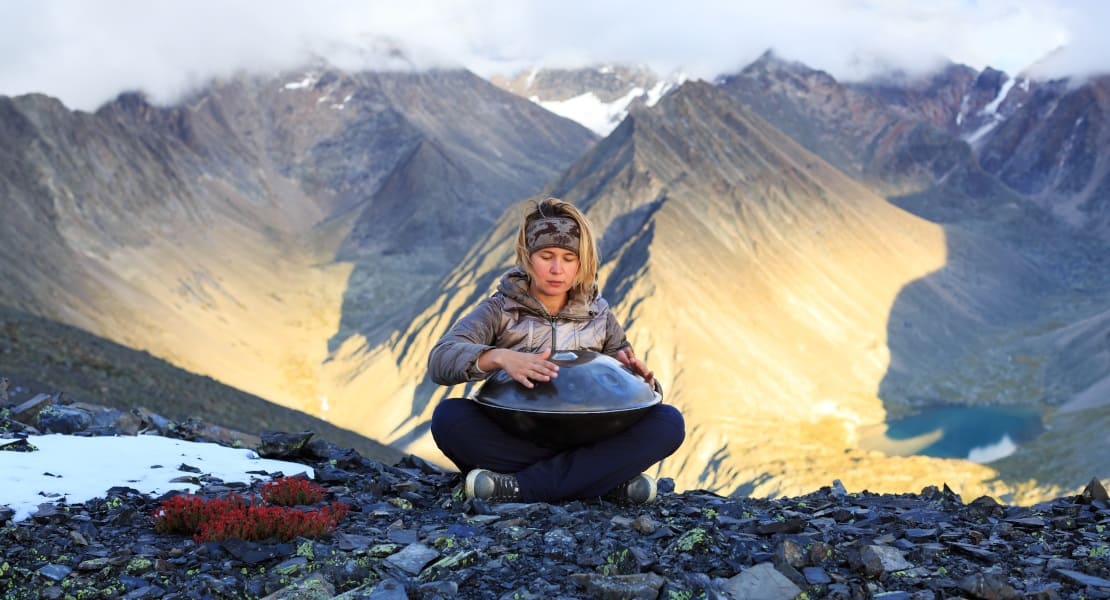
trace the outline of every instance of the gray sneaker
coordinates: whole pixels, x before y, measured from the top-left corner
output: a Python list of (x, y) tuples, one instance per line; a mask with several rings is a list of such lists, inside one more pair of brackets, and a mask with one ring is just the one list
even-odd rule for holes
[(604, 496), (605, 499), (616, 503), (647, 504), (653, 502), (657, 494), (657, 487), (655, 479), (648, 475), (642, 473), (619, 485)]
[(464, 491), (467, 498), (476, 498), (493, 502), (518, 502), (522, 500), (520, 493), (519, 485), (515, 476), (507, 474), (502, 474), (484, 469), (474, 469), (467, 474), (464, 486)]

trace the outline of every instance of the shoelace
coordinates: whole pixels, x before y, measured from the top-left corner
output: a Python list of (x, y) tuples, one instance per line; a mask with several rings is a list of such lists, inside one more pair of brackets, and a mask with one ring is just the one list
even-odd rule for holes
[(494, 489), (491, 499), (496, 500), (511, 500), (519, 498), (519, 487), (514, 477), (507, 475), (495, 474), (490, 476), (493, 479)]

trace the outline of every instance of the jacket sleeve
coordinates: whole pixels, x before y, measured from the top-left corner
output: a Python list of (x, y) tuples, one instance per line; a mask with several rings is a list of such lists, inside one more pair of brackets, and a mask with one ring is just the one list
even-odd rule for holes
[(611, 311), (605, 310), (606, 326), (606, 334), (602, 352), (607, 355), (615, 357), (618, 351), (630, 345), (627, 339), (623, 328)]
[[(626, 335), (622, 327), (615, 317), (610, 311), (606, 311), (607, 322), (606, 327), (606, 338), (603, 352), (610, 356), (616, 357), (617, 352), (623, 349), (632, 347), (627, 340)], [(663, 390), (661, 384), (656, 377), (653, 381), (655, 390), (662, 396)]]
[(435, 345), (429, 355), (428, 369), (430, 377), (436, 384), (448, 386), (470, 381), (485, 379), (490, 373), (477, 370), (476, 363), (478, 357), (482, 352), (495, 347), (493, 343), (496, 338), (501, 319), (501, 309), (491, 300), (487, 298), (455, 324), (451, 328)]

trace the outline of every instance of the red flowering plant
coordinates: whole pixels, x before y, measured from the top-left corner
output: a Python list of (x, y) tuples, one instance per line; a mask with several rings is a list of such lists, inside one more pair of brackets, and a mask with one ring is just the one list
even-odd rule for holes
[(286, 541), (300, 537), (319, 537), (333, 533), (350, 509), (345, 503), (333, 502), (317, 509), (302, 509), (297, 507), (321, 502), (325, 494), (325, 489), (304, 479), (280, 478), (262, 486), (261, 499), (252, 494), (248, 500), (233, 493), (224, 498), (204, 498), (188, 493), (169, 498), (153, 513), (155, 531), (162, 533), (191, 534), (198, 543), (231, 539), (260, 540), (275, 538)]
[(284, 477), (262, 485), (260, 491), (264, 501), (272, 505), (287, 506), (311, 505), (323, 500), (326, 492), (325, 488), (304, 478)]

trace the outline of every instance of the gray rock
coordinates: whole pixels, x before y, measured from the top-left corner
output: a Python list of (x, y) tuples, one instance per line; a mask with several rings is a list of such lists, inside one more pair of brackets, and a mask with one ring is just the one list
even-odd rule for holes
[(388, 557), (386, 561), (394, 565), (408, 573), (414, 575), (419, 574), (422, 569), (432, 561), (440, 557), (440, 553), (435, 549), (420, 543), (414, 543), (407, 546), (399, 552)]
[(977, 598), (985, 600), (1008, 600), (1018, 598), (1022, 596), (1008, 583), (1004, 577), (998, 574), (975, 573), (962, 578), (958, 584), (959, 588)]
[(53, 581), (61, 581), (71, 573), (72, 573), (73, 569), (65, 565), (53, 564), (49, 564), (39, 569), (38, 573), (44, 577)]
[(32, 398), (18, 405), (11, 410), (11, 418), (16, 421), (27, 424), (33, 424), (36, 418), (43, 409), (54, 404), (54, 398), (47, 394), (38, 394)]
[(571, 576), (571, 581), (586, 591), (587, 597), (602, 599), (655, 600), (659, 595), (659, 591), (665, 582), (664, 578), (654, 573), (635, 574), (611, 576), (605, 576), (593, 573), (587, 574), (576, 574)]
[(919, 542), (929, 540), (935, 540), (937, 533), (937, 528), (931, 528), (925, 529), (921, 528), (912, 528), (904, 530), (904, 534), (907, 539), (914, 542)]
[(822, 585), (830, 583), (832, 581), (827, 572), (823, 569), (819, 567), (805, 567), (802, 572), (807, 582), (812, 585)]
[(1110, 502), (1110, 496), (1105, 488), (1097, 478), (1092, 478), (1079, 497), (1088, 502), (1100, 502), (1105, 503)]
[(38, 413), (37, 422), (37, 427), (45, 433), (52, 433), (71, 434), (83, 431), (92, 423), (92, 417), (87, 411), (70, 406), (63, 406), (53, 405), (45, 408)]
[(808, 555), (806, 548), (801, 544), (794, 540), (788, 539), (784, 539), (776, 546), (775, 555), (775, 562), (781, 564), (786, 564), (795, 568), (801, 568), (807, 565)]
[(998, 560), (998, 556), (995, 552), (970, 544), (954, 542), (949, 542), (947, 545), (965, 555), (979, 559), (987, 563), (993, 563)]
[(385, 579), (376, 584), (367, 594), (366, 590), (360, 589), (353, 590), (336, 597), (337, 600), (408, 600), (409, 597), (402, 583), (394, 579)]
[(4, 441), (0, 443), (0, 451), (21, 452), (33, 452), (39, 449), (24, 439), (17, 439), (13, 441), (4, 440)]
[(290, 543), (267, 544), (236, 539), (231, 539), (221, 542), (221, 546), (230, 554), (245, 563), (252, 565), (273, 559), (292, 556), (295, 552), (295, 546)]
[(459, 583), (452, 581), (437, 581), (419, 585), (419, 597), (424, 598), (453, 598), (457, 596), (459, 591)]
[(145, 585), (129, 592), (122, 597), (122, 600), (142, 600), (158, 598), (162, 597), (166, 592), (157, 586)]
[(335, 594), (334, 586), (324, 578), (316, 573), (306, 578), (289, 585), (267, 596), (262, 600), (330, 600)]
[(258, 454), (263, 458), (286, 459), (301, 455), (310, 438), (314, 435), (313, 432), (285, 433), (284, 432), (264, 431), (260, 436), (261, 440), (258, 449)]
[(900, 571), (913, 568), (913, 564), (907, 561), (900, 550), (889, 546), (867, 545), (860, 552), (860, 559), (866, 574), (872, 577), (885, 573)]
[(634, 530), (644, 535), (652, 535), (657, 529), (657, 524), (648, 515), (640, 515), (631, 522), (630, 527)]
[(1094, 588), (1110, 590), (1110, 580), (1076, 571), (1067, 569), (1056, 569), (1055, 573), (1066, 580), (1070, 581), (1082, 586), (1094, 587)]
[(282, 575), (290, 576), (299, 574), (307, 568), (309, 563), (307, 557), (298, 556), (286, 560), (272, 567), (272, 571)]
[(739, 600), (743, 599), (758, 600), (792, 600), (803, 591), (789, 579), (783, 575), (770, 563), (761, 563), (745, 570), (725, 582), (724, 589), (730, 597)]

